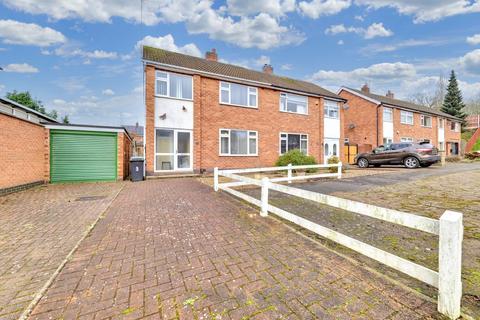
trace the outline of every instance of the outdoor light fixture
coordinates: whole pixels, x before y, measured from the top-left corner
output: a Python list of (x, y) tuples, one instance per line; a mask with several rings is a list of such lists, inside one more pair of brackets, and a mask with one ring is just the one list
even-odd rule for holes
[(187, 110), (188, 109), (184, 106), (182, 106), (182, 110), (186, 112)]
[(162, 120), (165, 120), (166, 118), (166, 113), (162, 114), (159, 118)]

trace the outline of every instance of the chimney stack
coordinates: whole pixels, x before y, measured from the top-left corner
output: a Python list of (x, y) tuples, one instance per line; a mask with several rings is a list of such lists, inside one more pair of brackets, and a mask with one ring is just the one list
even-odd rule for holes
[(394, 93), (389, 90), (388, 91), (386, 94), (386, 98), (387, 97), (391, 99), (394, 99)]
[(366, 83), (361, 87), (361, 91), (366, 93), (370, 93), (370, 89), (367, 83)]
[(268, 64), (264, 64), (263, 68), (262, 69), (264, 73), (269, 74), (273, 74), (273, 69), (272, 65)]
[(212, 48), (211, 51), (207, 51), (205, 55), (205, 59), (212, 61), (218, 61), (218, 56), (215, 48)]

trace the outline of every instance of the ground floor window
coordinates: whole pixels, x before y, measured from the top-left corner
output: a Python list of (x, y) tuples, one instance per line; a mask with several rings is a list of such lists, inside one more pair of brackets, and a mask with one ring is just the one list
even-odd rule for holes
[(393, 143), (393, 139), (392, 138), (384, 137), (383, 140), (383, 145), (387, 145)]
[(402, 137), (400, 141), (403, 142), (413, 142), (413, 138), (409, 137)]
[(283, 154), (287, 152), (295, 149), (299, 149), (302, 153), (308, 154), (308, 135), (304, 134), (281, 133), (280, 136), (280, 154)]
[(455, 142), (451, 142), (450, 144), (449, 142), (450, 147), (449, 149), (450, 155), (458, 155), (459, 153), (459, 144)]
[(257, 145), (258, 135), (257, 131), (240, 130), (228, 129), (220, 129), (220, 155), (236, 155), (240, 156), (257, 155)]

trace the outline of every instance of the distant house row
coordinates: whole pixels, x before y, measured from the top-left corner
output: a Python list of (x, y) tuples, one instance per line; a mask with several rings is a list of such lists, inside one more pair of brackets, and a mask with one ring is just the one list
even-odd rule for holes
[(206, 53), (205, 59), (145, 46), (143, 52), (145, 87), (146, 121), (144, 143), (147, 176), (176, 172), (201, 172), (210, 171), (215, 167), (225, 168), (262, 167), (273, 165), (279, 156), (295, 148), (313, 156), (320, 162), (327, 162), (330, 157), (336, 156), (345, 161), (344, 144), (357, 144), (361, 150), (369, 150), (382, 144), (404, 141), (428, 141), (451, 155), (459, 154), (460, 136), (460, 120), (447, 114), (407, 102), (395, 99), (391, 93), (384, 96), (372, 94), (367, 85), (360, 90), (343, 88), (336, 94), (312, 83), (274, 75), (272, 66), (265, 65), (262, 72), (219, 62), (215, 49)]

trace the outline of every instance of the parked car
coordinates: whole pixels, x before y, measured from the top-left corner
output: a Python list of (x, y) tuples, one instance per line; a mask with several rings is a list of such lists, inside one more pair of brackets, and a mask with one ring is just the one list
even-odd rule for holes
[(394, 143), (376, 148), (371, 152), (358, 154), (355, 159), (357, 166), (361, 168), (368, 168), (371, 164), (375, 167), (379, 167), (382, 165), (403, 165), (407, 168), (428, 167), (440, 161), (440, 157), (438, 153), (438, 149), (429, 143), (421, 143), (404, 142), (400, 143)]

